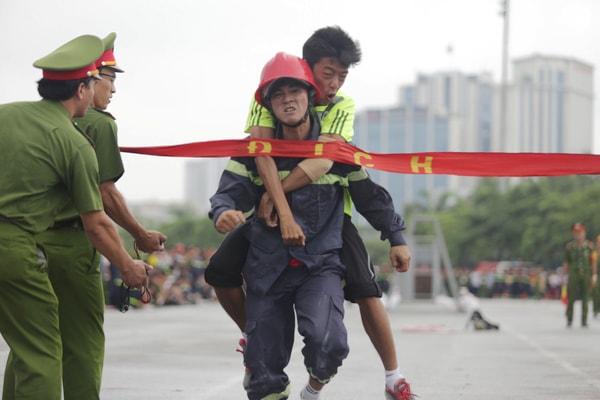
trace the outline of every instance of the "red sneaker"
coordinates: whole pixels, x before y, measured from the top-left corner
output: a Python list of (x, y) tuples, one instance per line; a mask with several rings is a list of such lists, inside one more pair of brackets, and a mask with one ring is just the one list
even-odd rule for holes
[[(247, 389), (249, 384), (250, 375), (250, 371), (244, 362), (244, 369), (245, 369), (243, 381), (243, 385), (244, 389)], [(245, 351), (247, 346), (247, 342), (245, 338), (241, 337), (238, 343), (240, 348), (239, 348), (235, 350), (243, 355)]]
[(386, 395), (386, 400), (415, 400), (418, 396), (411, 392), (410, 385), (403, 377), (402, 379), (398, 380), (394, 385), (393, 391), (386, 386), (385, 397)]

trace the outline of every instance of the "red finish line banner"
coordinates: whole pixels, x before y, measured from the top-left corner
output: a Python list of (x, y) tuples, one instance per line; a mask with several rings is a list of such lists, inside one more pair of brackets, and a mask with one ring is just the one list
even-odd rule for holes
[(390, 154), (367, 152), (349, 144), (340, 142), (332, 142), (241, 139), (243, 140), (221, 140), (164, 146), (138, 147), (120, 147), (122, 152), (159, 156), (182, 157), (239, 157), (272, 156), (306, 158), (324, 158), (343, 163), (360, 165), (365, 167), (384, 171), (407, 174), (440, 174), (466, 176), (493, 177), (558, 176), (581, 174), (600, 174), (600, 155), (557, 153), (510, 153), (488, 152), (446, 152), (402, 153)]

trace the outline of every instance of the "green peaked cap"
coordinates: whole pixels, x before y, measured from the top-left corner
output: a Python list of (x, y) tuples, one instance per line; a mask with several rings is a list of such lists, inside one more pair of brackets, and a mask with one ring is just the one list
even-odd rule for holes
[(103, 39), (102, 40), (104, 47), (104, 51), (114, 49), (114, 43), (116, 38), (116, 34), (115, 32), (111, 32)]
[(97, 75), (97, 70), (95, 67), (95, 62), (105, 49), (101, 39), (92, 35), (82, 35), (66, 43), (47, 55), (34, 62), (33, 66), (44, 70), (44, 78), (51, 79), (60, 80), (79, 79), (84, 77)]
[(105, 67), (109, 67), (116, 72), (124, 72), (117, 64), (114, 54), (114, 44), (116, 37), (116, 32), (111, 32), (102, 40), (104, 47), (104, 51), (100, 58), (96, 62), (97, 68)]

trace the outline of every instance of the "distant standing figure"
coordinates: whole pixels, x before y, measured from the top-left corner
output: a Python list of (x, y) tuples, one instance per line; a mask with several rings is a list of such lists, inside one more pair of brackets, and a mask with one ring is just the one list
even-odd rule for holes
[[(597, 318), (598, 314), (600, 314), (600, 285), (595, 285), (592, 291), (593, 312), (594, 318)], [(594, 243), (595, 247), (595, 257), (597, 261), (597, 259), (600, 252), (600, 235), (596, 235)]]
[(590, 241), (586, 240), (586, 229), (583, 223), (575, 223), (572, 227), (573, 240), (567, 243), (563, 259), (563, 272), (567, 279), (567, 307), (566, 314), (568, 327), (572, 326), (574, 303), (580, 292), (582, 303), (582, 308), (581, 323), (582, 327), (587, 327), (587, 318), (591, 287), (595, 286), (597, 278), (597, 264), (596, 253), (593, 245)]

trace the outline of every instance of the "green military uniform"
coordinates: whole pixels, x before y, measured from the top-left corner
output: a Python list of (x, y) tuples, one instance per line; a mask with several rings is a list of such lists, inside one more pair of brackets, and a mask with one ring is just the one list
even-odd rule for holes
[(600, 313), (600, 284), (596, 283), (592, 291), (592, 295), (593, 313), (595, 319)]
[(568, 271), (567, 294), (567, 308), (566, 313), (568, 325), (572, 324), (574, 303), (580, 293), (582, 303), (582, 310), (581, 321), (583, 326), (587, 325), (587, 320), (588, 308), (590, 297), (590, 288), (592, 276), (592, 261), (595, 254), (593, 243), (585, 239), (580, 247), (575, 241), (569, 242), (566, 247), (563, 259), (569, 266)]
[[(63, 377), (65, 400), (74, 399), (97, 399), (99, 395), (103, 367), (105, 338), (103, 329), (104, 309), (104, 296), (100, 266), (100, 254), (93, 248), (78, 221), (78, 213), (72, 204), (61, 212), (54, 227), (37, 235), (37, 239), (48, 255), (48, 269), (51, 282), (59, 302), (59, 313), (60, 327), (63, 344)], [(117, 142), (117, 128), (113, 118), (107, 113), (90, 108), (84, 117), (75, 120), (80, 128), (88, 134), (93, 141), (99, 168), (99, 182), (111, 180), (116, 181), (124, 172), (123, 165)]]
[[(594, 282), (594, 286), (592, 290), (591, 296), (592, 298), (593, 312), (594, 318), (596, 318), (600, 312), (600, 284), (597, 283), (599, 282)], [(592, 257), (594, 261), (597, 261), (598, 257), (598, 252), (596, 249)]]
[[(0, 310), (0, 332), (10, 348), (4, 379), (2, 399), (61, 400), (61, 363), (62, 349), (58, 316), (58, 302), (48, 278), (45, 254), (36, 241), (36, 235), (51, 227), (57, 214), (70, 200), (81, 213), (102, 210), (102, 202), (98, 187), (98, 167), (93, 149), (86, 137), (73, 125), (67, 110), (60, 102), (48, 100), (0, 105), (0, 158), (4, 161), (0, 172)], [(95, 68), (93, 63), (103, 51), (102, 40), (93, 36), (86, 35), (73, 40), (37, 62), (37, 66), (54, 79), (72, 80), (93, 76)]]
[[(103, 365), (105, 337), (103, 327), (105, 301), (100, 268), (100, 255), (88, 240), (79, 221), (79, 214), (73, 204), (69, 204), (57, 217), (55, 225), (50, 229), (37, 235), (37, 240), (43, 247), (48, 256), (48, 270), (51, 283), (59, 302), (59, 318), (63, 349), (63, 388), (65, 400), (74, 400), (83, 399), (90, 400), (99, 399)], [(99, 168), (99, 182), (116, 181), (123, 175), (124, 170), (117, 138), (117, 126), (113, 117), (109, 113), (90, 107), (84, 117), (76, 118), (74, 123), (92, 139)], [(114, 65), (108, 57), (98, 67), (108, 66), (116, 71), (123, 72)], [(115, 36), (111, 34), (107, 45), (105, 38), (105, 50), (112, 50)]]

